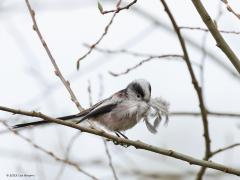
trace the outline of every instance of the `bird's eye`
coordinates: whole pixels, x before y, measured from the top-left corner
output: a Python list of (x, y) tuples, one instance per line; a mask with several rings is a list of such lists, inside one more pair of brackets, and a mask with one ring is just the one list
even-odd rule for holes
[(140, 98), (140, 95), (138, 93), (137, 97)]

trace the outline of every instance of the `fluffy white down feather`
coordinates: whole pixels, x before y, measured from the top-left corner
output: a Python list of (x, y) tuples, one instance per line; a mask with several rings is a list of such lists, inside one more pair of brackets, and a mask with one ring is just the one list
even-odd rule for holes
[[(146, 126), (151, 133), (157, 133), (157, 128), (159, 125), (161, 121), (162, 117), (162, 115), (167, 117), (166, 118), (165, 124), (169, 123), (168, 122), (169, 108), (169, 103), (165, 100), (159, 97), (157, 97), (155, 98), (150, 99), (149, 104), (150, 107), (148, 111), (144, 117), (144, 120), (146, 124)], [(154, 118), (154, 122), (153, 125), (148, 121), (151, 119)]]

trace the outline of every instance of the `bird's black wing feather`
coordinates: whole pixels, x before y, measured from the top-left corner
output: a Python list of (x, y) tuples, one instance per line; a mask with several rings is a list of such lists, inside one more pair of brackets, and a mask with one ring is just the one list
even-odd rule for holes
[(79, 121), (77, 122), (79, 123), (89, 118), (98, 117), (96, 116), (102, 115), (111, 111), (117, 106), (117, 103), (112, 103), (114, 104), (110, 104), (104, 105), (92, 111), (85, 116)]
[(11, 128), (16, 129), (21, 128), (29, 126), (37, 125), (41, 125), (46, 124), (51, 122), (48, 121), (35, 121), (37, 122), (24, 123), (15, 125)]
[(126, 89), (123, 89), (121, 90), (116, 93), (111, 97), (102, 101), (94, 106), (94, 107), (91, 108), (91, 111), (84, 116), (80, 116), (83, 118), (76, 123), (79, 123), (87, 119), (96, 117), (100, 115), (102, 115), (111, 111), (117, 106), (117, 104), (121, 102), (122, 100), (121, 98), (117, 99), (116, 99), (110, 103), (108, 104), (102, 105), (104, 101), (105, 102), (116, 96), (126, 96)]
[[(42, 121), (37, 121), (28, 123), (18, 124), (14, 126), (13, 125), (13, 129), (21, 128), (30, 126), (34, 126), (47, 124), (52, 123), (52, 122), (45, 120), (44, 121), (40, 120)], [(56, 119), (67, 120), (73, 119), (76, 118), (83, 116), (87, 114), (85, 111), (84, 113), (80, 113), (73, 115), (65, 116), (56, 118)]]
[[(56, 119), (67, 120), (73, 119), (75, 118), (84, 117), (84, 118), (94, 109), (98, 106), (102, 104), (105, 101), (109, 99), (110, 98), (106, 99), (105, 99), (97, 103), (91, 107), (77, 114), (67, 116), (59, 117)], [(48, 124), (53, 122), (50, 122), (46, 120), (42, 121), (37, 121), (28, 123), (18, 124), (12, 127), (14, 129), (26, 127), (30, 126), (34, 126)]]

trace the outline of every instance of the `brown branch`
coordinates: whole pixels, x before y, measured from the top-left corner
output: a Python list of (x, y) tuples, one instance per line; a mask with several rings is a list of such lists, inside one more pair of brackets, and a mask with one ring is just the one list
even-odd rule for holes
[(221, 0), (226, 6), (227, 10), (233, 14), (239, 19), (240, 19), (240, 14), (234, 11), (232, 7), (229, 5), (228, 0)]
[[(102, 53), (111, 54), (126, 54), (131, 55), (137, 57), (157, 57), (158, 55), (151, 54), (145, 53), (136, 52), (127, 50), (128, 49), (119, 49), (115, 50), (102, 48), (96, 46), (94, 49), (95, 50)], [(86, 46), (88, 48), (92, 47), (91, 46), (85, 43), (84, 46)]]
[(79, 125), (53, 118), (36, 111), (26, 111), (18, 110), (2, 106), (0, 106), (0, 110), (7, 112), (9, 112), (15, 114), (20, 114), (33, 117), (38, 117), (43, 119), (47, 121), (63, 125), (76, 129), (80, 130), (80, 131), (92, 134), (110, 139), (111, 141), (117, 143), (119, 145), (123, 144), (135, 147), (136, 149), (140, 149), (152, 152), (170, 157), (181, 160), (187, 162), (192, 165), (192, 164), (206, 167), (221, 171), (223, 172), (240, 176), (240, 170), (225, 166), (218, 163), (210, 162), (211, 161), (200, 160), (196, 158), (171, 150), (164, 149), (151, 145), (145, 143), (140, 141), (139, 140), (135, 141), (128, 139), (118, 137), (105, 132), (101, 130), (93, 129), (80, 126)]
[[(193, 27), (183, 26), (179, 26), (179, 29), (183, 29), (184, 31), (184, 29), (189, 30), (196, 30), (200, 31), (209, 32), (209, 29), (200, 27)], [(239, 35), (240, 33), (239, 31), (231, 31), (223, 30), (219, 30), (219, 32), (227, 34), (232, 34)]]
[[(120, 172), (124, 177), (133, 176), (134, 176), (135, 179), (142, 179), (161, 180), (179, 180), (192, 179), (192, 178), (195, 174), (195, 172), (193, 171), (183, 171), (176, 173), (170, 171), (170, 172), (163, 171), (159, 170), (154, 171), (154, 170), (145, 171), (137, 169), (131, 169), (130, 171), (128, 170), (120, 170)], [(210, 173), (206, 174), (206, 179), (218, 179), (218, 176), (220, 180), (221, 178), (221, 173), (217, 172), (212, 172), (214, 173)], [(135, 178), (138, 177), (140, 178)]]
[[(87, 57), (93, 50), (95, 47), (96, 46), (98, 45), (107, 34), (109, 29), (113, 22), (117, 14), (117, 11), (115, 11), (109, 22), (105, 28), (103, 33), (97, 41), (93, 44), (92, 44), (87, 52), (77, 60), (77, 69), (79, 70), (80, 61)], [(121, 0), (120, 0), (117, 2), (116, 9), (119, 9), (120, 3), (121, 5)]]
[[(240, 113), (236, 113), (224, 112), (210, 111), (208, 110), (207, 112), (209, 116), (224, 117), (236, 118), (240, 118)], [(185, 111), (173, 111), (169, 113), (169, 116), (201, 116), (201, 112)], [(10, 132), (7, 130), (2, 130), (1, 132), (0, 130), (0, 135), (5, 134)], [(25, 130), (23, 129), (19, 129), (18, 131)], [(32, 127), (27, 128), (30, 129), (34, 127)]]
[(170, 54), (165, 54), (167, 55), (153, 56), (149, 57), (141, 61), (137, 64), (132, 67), (131, 67), (127, 69), (123, 72), (119, 73), (115, 73), (111, 71), (108, 72), (113, 76), (118, 76), (126, 74), (142, 65), (143, 64), (150, 61), (155, 59), (170, 58), (183, 58), (183, 56), (182, 55)]
[(65, 86), (71, 97), (71, 99), (75, 104), (80, 112), (81, 111), (83, 110), (83, 109), (80, 104), (71, 88), (70, 87), (70, 82), (64, 78), (53, 56), (49, 48), (40, 31), (35, 18), (35, 13), (30, 4), (28, 0), (25, 0), (29, 13), (30, 13), (33, 24), (33, 30), (36, 31), (37, 34), (42, 44), (46, 51), (48, 56), (51, 61), (52, 65), (54, 66), (55, 72), (55, 73), (59, 78), (62, 82), (64, 86)]
[(192, 0), (193, 3), (195, 7), (202, 19), (204, 23), (205, 23), (216, 42), (218, 47), (223, 51), (238, 72), (239, 74), (240, 72), (240, 61), (236, 55), (229, 46), (224, 39), (218, 30), (216, 25), (215, 25), (213, 21), (204, 7), (200, 0)]
[[(118, 180), (118, 178), (115, 170), (113, 165), (111, 155), (108, 149), (108, 146), (105, 139), (103, 138), (102, 137), (104, 145), (106, 154), (108, 158), (109, 164), (109, 166), (113, 174), (115, 180)], [(87, 90), (88, 90), (89, 101), (89, 105), (92, 106), (93, 102), (92, 101), (92, 89), (90, 79), (88, 82), (88, 86)], [(100, 83), (100, 91), (101, 91), (102, 91), (101, 86), (102, 86)], [(101, 96), (100, 97), (99, 95), (99, 100), (101, 97)], [(101, 94), (101, 92), (100, 92), (100, 96)]]
[(118, 13), (123, 10), (125, 9), (129, 9), (130, 7), (136, 3), (137, 3), (137, 0), (133, 0), (133, 1), (125, 6), (117, 8), (118, 9), (112, 10), (105, 10), (107, 11), (101, 10), (101, 7), (100, 10), (101, 14), (114, 13)]
[[(234, 144), (229, 146), (228, 146), (224, 148), (221, 148), (215, 151), (211, 152), (210, 156), (207, 158), (209, 159), (215, 155), (217, 154), (225, 151), (235, 147), (239, 145), (240, 144)], [(203, 176), (206, 171), (206, 167), (201, 167), (201, 168), (197, 175), (196, 180), (201, 180)]]
[(115, 180), (118, 180), (118, 178), (114, 167), (112, 162), (112, 158), (110, 153), (108, 147), (107, 143), (105, 139), (103, 139), (105, 150), (107, 156), (109, 161), (109, 166), (111, 169)]
[(7, 129), (16, 135), (30, 144), (35, 148), (48, 155), (53, 158), (57, 161), (62, 162), (71, 166), (78, 170), (80, 172), (86, 175), (92, 179), (95, 179), (96, 180), (97, 178), (90, 174), (84, 170), (83, 170), (75, 163), (69, 161), (65, 159), (63, 159), (57, 156), (52, 152), (47, 150), (33, 142), (32, 140), (22, 135), (18, 132), (12, 129), (11, 128), (5, 121), (1, 121), (2, 124), (7, 127)]
[[(133, 11), (139, 15), (140, 15), (140, 17), (150, 21), (156, 25), (156, 27), (160, 28), (168, 32), (173, 33), (172, 28), (168, 26), (165, 22), (160, 21), (160, 19), (156, 17), (155, 17), (148, 11), (142, 10), (144, 9), (134, 7), (133, 10)], [(230, 74), (236, 79), (234, 80), (240, 80), (238, 72), (237, 73), (235, 69), (233, 69), (224, 63), (224, 61), (218, 57), (214, 53), (207, 49), (206, 52), (208, 56), (209, 57), (219, 66), (224, 70)], [(192, 39), (185, 36), (184, 38), (187, 43), (198, 50), (202, 50), (201, 46)]]
[(200, 86), (199, 86), (193, 70), (191, 64), (188, 54), (183, 37), (182, 36), (177, 24), (172, 14), (165, 1), (163, 0), (161, 0), (162, 3), (165, 9), (165, 10), (169, 17), (175, 30), (182, 48), (182, 50), (184, 54), (184, 58), (188, 68), (190, 75), (192, 79), (192, 83), (195, 89), (199, 100), (199, 104), (203, 121), (204, 129), (204, 135), (206, 142), (206, 153), (204, 154), (208, 154), (210, 151), (210, 141), (208, 129), (207, 116), (207, 112), (204, 103)]
[[(73, 135), (68, 144), (65, 152), (65, 159), (63, 160), (68, 161), (69, 161), (69, 155), (72, 147), (74, 143), (81, 134), (80, 130), (79, 132), (78, 132), (74, 135)], [(55, 179), (55, 180), (59, 180), (63, 174), (64, 170), (66, 166), (66, 164), (64, 163), (62, 163), (62, 166), (61, 166), (59, 171)]]
[(211, 155), (212, 156), (216, 155), (217, 154), (225, 151), (236, 147), (239, 146), (240, 146), (240, 143), (237, 143), (230, 145), (223, 148), (221, 148), (212, 152)]
[[(240, 113), (233, 113), (225, 112), (209, 111), (207, 109), (207, 114), (212, 116), (227, 117), (240, 118)], [(201, 116), (201, 113), (199, 112), (182, 111), (181, 111), (173, 111), (175, 112), (171, 112), (170, 115), (171, 116)]]
[[(108, 159), (108, 162), (110, 163), (108, 163), (111, 170), (113, 174), (115, 180), (119, 180), (118, 179), (115, 168), (114, 168), (112, 160), (112, 157), (109, 150), (107, 142), (104, 138), (102, 138), (103, 140), (104, 145), (106, 154)], [(100, 74), (99, 77), (99, 82), (100, 80), (99, 87), (99, 91), (98, 100), (101, 100), (102, 98), (102, 96), (104, 92), (103, 80), (102, 76)], [(89, 81), (89, 88), (90, 90), (87, 92), (89, 92), (89, 96), (91, 96), (91, 89), (91, 85)]]
[[(207, 34), (205, 31), (205, 33), (202, 40), (202, 44), (203, 56), (201, 60), (202, 64), (201, 62), (202, 65), (200, 69), (200, 77), (202, 89), (203, 92), (201, 93), (204, 93), (204, 76), (205, 62), (206, 54), (206, 50), (205, 46), (207, 38)], [(201, 167), (197, 174), (196, 178), (197, 180), (201, 180), (203, 177), (205, 173), (207, 168), (203, 167)], [(216, 18), (215, 21), (217, 24), (217, 20), (221, 17), (222, 13), (221, 8), (219, 10)], [(211, 158), (212, 154), (212, 152), (211, 152), (204, 157), (205, 160), (209, 160)], [(205, 94), (201, 95), (204, 96), (204, 95)]]
[(160, 0), (162, 3), (166, 12), (168, 15), (172, 23), (174, 29), (178, 37), (184, 56), (184, 58), (188, 68), (192, 81), (192, 83), (196, 91), (198, 97), (200, 109), (201, 111), (203, 125), (204, 133), (205, 147), (205, 151), (204, 160), (208, 160), (209, 156), (210, 158), (211, 150), (211, 142), (209, 134), (208, 120), (207, 117), (207, 111), (205, 106), (201, 88), (199, 85), (194, 73), (189, 56), (187, 50), (186, 45), (185, 47), (185, 42), (182, 36), (179, 28), (168, 6), (165, 1), (166, 0)]

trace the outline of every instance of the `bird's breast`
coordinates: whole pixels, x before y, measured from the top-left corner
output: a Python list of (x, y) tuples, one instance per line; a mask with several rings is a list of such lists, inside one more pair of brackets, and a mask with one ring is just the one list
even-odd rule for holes
[(118, 104), (111, 112), (104, 114), (94, 119), (98, 122), (104, 126), (108, 129), (112, 131), (123, 131), (131, 128), (137, 124), (142, 118), (143, 116), (147, 111), (149, 107), (148, 107), (147, 103), (143, 102), (135, 101), (128, 101), (130, 102), (126, 102)]

